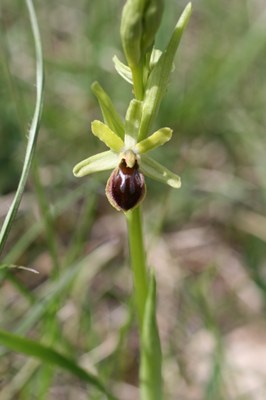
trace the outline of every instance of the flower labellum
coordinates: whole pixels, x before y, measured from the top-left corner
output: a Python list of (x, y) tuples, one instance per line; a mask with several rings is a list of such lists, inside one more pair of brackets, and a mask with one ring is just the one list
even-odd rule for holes
[(144, 197), (146, 191), (145, 182), (143, 174), (139, 170), (138, 161), (135, 159), (133, 166), (129, 166), (125, 158), (122, 159), (119, 165), (112, 173), (107, 183), (106, 188), (106, 194), (108, 199), (112, 206), (119, 210), (127, 211), (133, 208), (139, 204)]

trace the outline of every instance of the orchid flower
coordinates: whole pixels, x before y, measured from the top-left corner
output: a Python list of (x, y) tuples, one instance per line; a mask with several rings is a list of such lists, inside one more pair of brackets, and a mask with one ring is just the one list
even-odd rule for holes
[(144, 197), (146, 189), (144, 175), (159, 181), (165, 183), (174, 188), (178, 188), (182, 185), (179, 177), (147, 155), (148, 152), (169, 141), (172, 135), (172, 130), (166, 127), (158, 130), (146, 138), (138, 142), (138, 115), (140, 107), (140, 102), (135, 99), (131, 101), (127, 115), (125, 126), (124, 140), (104, 123), (100, 121), (96, 120), (92, 122), (91, 127), (92, 133), (105, 143), (109, 150), (92, 156), (80, 162), (74, 167), (73, 172), (76, 177), (81, 177), (96, 172), (108, 170), (113, 170), (107, 183), (106, 188), (106, 194), (109, 201), (117, 210), (127, 211), (137, 206)]
[[(141, 3), (135, 2), (127, 2), (123, 16), (121, 34), (128, 65), (123, 64), (115, 55), (113, 60), (117, 71), (127, 82), (133, 85), (133, 91), (136, 98), (132, 99), (129, 105), (124, 122), (114, 107), (111, 100), (97, 81), (92, 86), (92, 90), (98, 99), (105, 122), (94, 120), (91, 125), (91, 132), (106, 144), (109, 150), (97, 154), (83, 160), (74, 167), (73, 172), (76, 177), (80, 177), (100, 171), (113, 170), (107, 182), (106, 189), (106, 194), (109, 201), (117, 210), (126, 212), (138, 206), (143, 199), (146, 191), (145, 175), (175, 188), (180, 188), (181, 184), (180, 177), (175, 174), (149, 156), (148, 152), (164, 144), (170, 140), (172, 135), (172, 129), (164, 127), (149, 135), (151, 126), (167, 87), (169, 76), (173, 69), (174, 56), (183, 32), (191, 13), (191, 4), (189, 3), (183, 12), (174, 30), (166, 48), (163, 52), (154, 48), (149, 52), (149, 58), (143, 56), (147, 61), (142, 65), (138, 62), (142, 50), (140, 38), (135, 35), (135, 8)], [(155, 25), (151, 31), (146, 26), (148, 42), (144, 45), (146, 54), (152, 43), (151, 38), (160, 19), (160, 2), (156, 1), (154, 5), (158, 15), (153, 21)], [(132, 40), (136, 42), (133, 47)], [(139, 73), (142, 67), (142, 74)]]

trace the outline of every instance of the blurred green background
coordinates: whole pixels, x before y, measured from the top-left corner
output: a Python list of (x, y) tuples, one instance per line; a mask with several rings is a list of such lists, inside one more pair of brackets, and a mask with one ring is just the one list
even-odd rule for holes
[[(176, 59), (175, 69), (154, 128), (168, 126), (174, 129), (174, 137), (169, 144), (154, 152), (154, 157), (182, 176), (182, 188), (176, 191), (147, 179), (148, 192), (143, 207), (149, 264), (156, 268), (159, 301), (158, 318), (164, 353), (165, 398), (173, 400), (264, 400), (266, 396), (266, 247), (266, 142), (265, 137), (266, 115), (266, 4), (261, 0), (194, 0), (192, 17), (183, 37)], [(123, 116), (131, 96), (131, 87), (115, 73), (112, 58), (114, 54), (122, 58), (119, 34), (120, 15), (124, 2), (120, 0), (35, 1), (42, 38), (46, 74), (45, 99), (35, 164), (18, 214), (9, 237), (2, 262), (37, 269), (39, 275), (17, 269), (1, 274), (0, 301), (0, 318), (1, 328), (33, 337), (77, 358), (83, 366), (100, 374), (120, 399), (136, 400), (138, 350), (130, 300), (131, 278), (127, 257), (126, 229), (123, 217), (109, 205), (103, 193), (108, 172), (77, 180), (72, 174), (72, 168), (80, 160), (105, 148), (90, 132), (90, 121), (101, 118), (97, 102), (90, 90), (91, 83), (97, 79), (108, 93)], [(25, 4), (19, 0), (2, 0), (0, 7), (0, 194), (0, 217), (2, 221), (14, 195), (23, 163), (28, 131), (35, 103), (35, 57), (31, 31)], [(0, 376), (0, 399), (98, 399), (102, 398), (69, 375), (17, 354), (1, 349)], [(167, 0), (161, 28), (156, 45), (163, 49), (186, 2)]]

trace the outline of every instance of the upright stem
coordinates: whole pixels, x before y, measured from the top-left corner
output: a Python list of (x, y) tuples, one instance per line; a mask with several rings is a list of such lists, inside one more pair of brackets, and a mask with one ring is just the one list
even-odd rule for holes
[(148, 281), (146, 263), (146, 257), (144, 247), (143, 235), (142, 228), (142, 220), (140, 206), (134, 209), (127, 212), (126, 214), (128, 229), (129, 244), (130, 250), (130, 255), (133, 277), (135, 300), (140, 329), (141, 330), (143, 322), (144, 313), (146, 300), (148, 287)]

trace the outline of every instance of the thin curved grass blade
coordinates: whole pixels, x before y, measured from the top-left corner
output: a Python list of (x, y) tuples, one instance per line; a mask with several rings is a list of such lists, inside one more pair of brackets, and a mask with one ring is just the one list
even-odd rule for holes
[(31, 0), (26, 0), (27, 9), (28, 9), (31, 27), (33, 35), (36, 55), (36, 100), (34, 113), (29, 132), (28, 142), (22, 171), (19, 183), (13, 200), (5, 219), (0, 232), (0, 255), (2, 251), (7, 238), (21, 201), (32, 162), (36, 146), (40, 120), (42, 111), (44, 87), (44, 74), (42, 50), (40, 35), (35, 9)]

